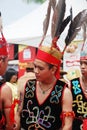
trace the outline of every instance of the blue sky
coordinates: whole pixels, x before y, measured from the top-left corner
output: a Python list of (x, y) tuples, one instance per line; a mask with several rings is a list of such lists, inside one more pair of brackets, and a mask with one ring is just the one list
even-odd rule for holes
[(26, 15), (35, 9), (39, 6), (39, 4), (33, 3), (34, 2), (28, 4), (25, 2), (23, 1), (25, 0), (0, 0), (0, 10), (2, 14), (2, 18), (3, 26), (5, 26), (11, 24), (22, 17)]

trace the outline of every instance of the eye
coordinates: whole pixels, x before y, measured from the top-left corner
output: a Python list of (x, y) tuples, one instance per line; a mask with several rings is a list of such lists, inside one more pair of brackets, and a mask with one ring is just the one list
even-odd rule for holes
[(82, 65), (82, 61), (80, 61), (80, 65)]
[(36, 65), (34, 63), (34, 68), (36, 68)]
[(39, 67), (38, 66), (39, 70), (44, 70), (44, 68), (43, 67)]
[(87, 65), (87, 62), (84, 63)]
[(87, 65), (87, 61), (80, 61), (80, 65), (85, 64), (83, 65)]

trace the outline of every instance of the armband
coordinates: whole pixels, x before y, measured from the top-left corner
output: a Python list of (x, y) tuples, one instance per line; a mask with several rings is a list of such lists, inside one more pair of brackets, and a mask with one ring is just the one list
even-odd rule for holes
[(62, 125), (64, 125), (64, 121), (65, 117), (70, 117), (74, 118), (75, 116), (75, 115), (74, 111), (70, 111), (72, 112), (62, 112), (60, 116), (60, 117), (62, 121)]
[(61, 118), (62, 119), (66, 117), (73, 117), (74, 119), (75, 115), (74, 111), (70, 111), (72, 112), (62, 112), (60, 116)]
[(83, 119), (83, 130), (87, 130), (87, 119)]

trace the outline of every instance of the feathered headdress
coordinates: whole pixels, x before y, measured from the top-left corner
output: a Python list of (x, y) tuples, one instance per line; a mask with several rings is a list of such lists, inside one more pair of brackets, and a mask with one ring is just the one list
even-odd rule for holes
[(2, 30), (2, 22), (1, 15), (1, 11), (0, 13), (0, 33)]
[[(58, 78), (59, 78), (59, 74), (61, 62), (61, 59), (63, 55), (64, 51), (62, 53), (61, 51), (57, 44), (57, 42), (60, 37), (60, 36), (69, 22), (71, 21), (71, 23), (69, 27), (69, 30), (67, 36), (65, 40), (66, 45), (64, 49), (65, 51), (66, 46), (69, 45), (69, 44), (75, 37), (77, 33), (80, 29), (81, 26), (84, 22), (86, 18), (87, 20), (87, 11), (85, 10), (81, 12), (72, 20), (72, 7), (70, 10), (70, 15), (65, 19), (64, 20), (65, 16), (66, 6), (65, 0), (58, 0), (58, 2), (55, 0), (49, 0), (48, 8), (47, 10), (47, 14), (45, 19), (43, 23), (43, 36), (38, 50), (37, 57), (37, 58), (46, 62), (54, 65), (58, 67), (56, 74), (54, 75)], [(51, 47), (45, 46), (42, 45), (42, 44), (46, 36), (46, 35), (49, 25), (50, 18), (51, 12), (52, 8), (53, 9), (53, 13), (51, 27), (51, 34), (52, 40), (50, 46)], [(72, 29), (73, 31), (73, 32), (71, 31)]]
[(80, 30), (82, 26), (87, 20), (87, 9), (84, 10), (78, 13), (75, 17), (71, 22), (70, 26), (69, 27), (68, 33), (65, 40), (66, 46), (70, 44), (72, 42), (70, 41), (74, 41), (73, 40), (76, 36)]
[(52, 44), (51, 43), (52, 47), (57, 47), (57, 41), (59, 38), (61, 34), (64, 30), (67, 25), (71, 19), (72, 18), (72, 14), (70, 12), (70, 14), (65, 20), (64, 18), (66, 9), (66, 5), (65, 0), (59, 0), (57, 4), (57, 1), (55, 0), (49, 0), (48, 9), (47, 10), (47, 14), (45, 19), (43, 23), (43, 35), (40, 45), (41, 45), (46, 36), (47, 31), (49, 26), (50, 17), (51, 13), (52, 8), (53, 9), (53, 13), (51, 26), (51, 30)]
[[(58, 47), (57, 45), (57, 41), (59, 38), (64, 29), (67, 25), (69, 22), (71, 18), (71, 16), (69, 16), (65, 19), (64, 19), (66, 7), (65, 0), (59, 0), (58, 2), (55, 0), (49, 0), (48, 8), (47, 10), (47, 14), (45, 19), (43, 23), (43, 36), (41, 40), (41, 43), (40, 43), (36, 58), (37, 58), (51, 64), (55, 65), (57, 67), (57, 71), (55, 75), (57, 79), (58, 78), (59, 80), (60, 69), (62, 54), (62, 53)], [(53, 13), (51, 27), (51, 34), (52, 40), (49, 48), (49, 46), (43, 46), (42, 44), (46, 36), (47, 31), (49, 26), (50, 17), (51, 13), (51, 10), (53, 10)]]
[(80, 55), (80, 59), (85, 59), (83, 58), (87, 59), (87, 52), (86, 54), (87, 50), (86, 48), (84, 51), (84, 47), (86, 38), (86, 30), (87, 22), (86, 24), (87, 20), (87, 9), (83, 10), (76, 15), (75, 17), (71, 22), (69, 28), (68, 33), (65, 39), (66, 47), (65, 48), (72, 42), (70, 41), (74, 41), (73, 40), (81, 29), (82, 26), (84, 30), (83, 33), (84, 33), (83, 38), (84, 42), (83, 42)]
[(3, 29), (1, 15), (1, 11), (0, 13), (0, 35), (1, 33), (0, 38), (0, 57), (8, 56), (7, 47), (7, 43), (5, 38), (4, 37), (2, 29)]

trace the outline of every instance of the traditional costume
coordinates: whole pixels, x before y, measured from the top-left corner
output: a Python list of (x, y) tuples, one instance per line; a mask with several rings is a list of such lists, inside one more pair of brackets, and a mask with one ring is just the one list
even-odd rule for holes
[[(78, 130), (76, 129), (81, 130), (87, 130), (87, 98), (84, 91), (80, 78), (76, 78), (72, 80), (71, 81), (71, 89), (73, 97), (73, 111), (75, 112), (75, 116), (73, 124), (73, 126), (72, 130)], [(87, 60), (87, 47), (85, 50), (81, 50), (80, 59), (81, 60)]]
[[(69, 116), (74, 117), (74, 113), (73, 111), (67, 112), (63, 112), (62, 114), (62, 97), (65, 87), (67, 87), (67, 84), (59, 80), (60, 76), (60, 73), (61, 59), (63, 55), (64, 51), (62, 53), (59, 47), (57, 45), (57, 40), (59, 39), (60, 35), (64, 29), (64, 27), (68, 24), (70, 20), (70, 16), (65, 19), (67, 20), (63, 20), (64, 16), (65, 8), (65, 0), (59, 0), (59, 1), (56, 5), (55, 1), (56, 2), (55, 0), (50, 0), (49, 2), (47, 16), (44, 22), (44, 34), (43, 36), (37, 52), (36, 59), (38, 59), (48, 63), (57, 67), (57, 72), (56, 70), (55, 76), (57, 80), (52, 90), (46, 99), (42, 104), (39, 103), (37, 97), (37, 81), (35, 80), (28, 80), (25, 86), (24, 97), (23, 108), (21, 114), (21, 130), (32, 130), (36, 129), (41, 130), (58, 130), (65, 124), (62, 124), (62, 119), (64, 122), (64, 118), (67, 116)], [(46, 46), (42, 45), (44, 39), (47, 31), (49, 21), (49, 17), (50, 11), (53, 6), (54, 11), (52, 25), (52, 41), (50, 45)], [(64, 21), (67, 21), (65, 25), (63, 26)], [(62, 6), (59, 8), (62, 10), (59, 10), (58, 6)], [(58, 17), (58, 15), (60, 15), (61, 18)], [(59, 14), (57, 14), (58, 12)], [(53, 31), (54, 30), (56, 31)]]

